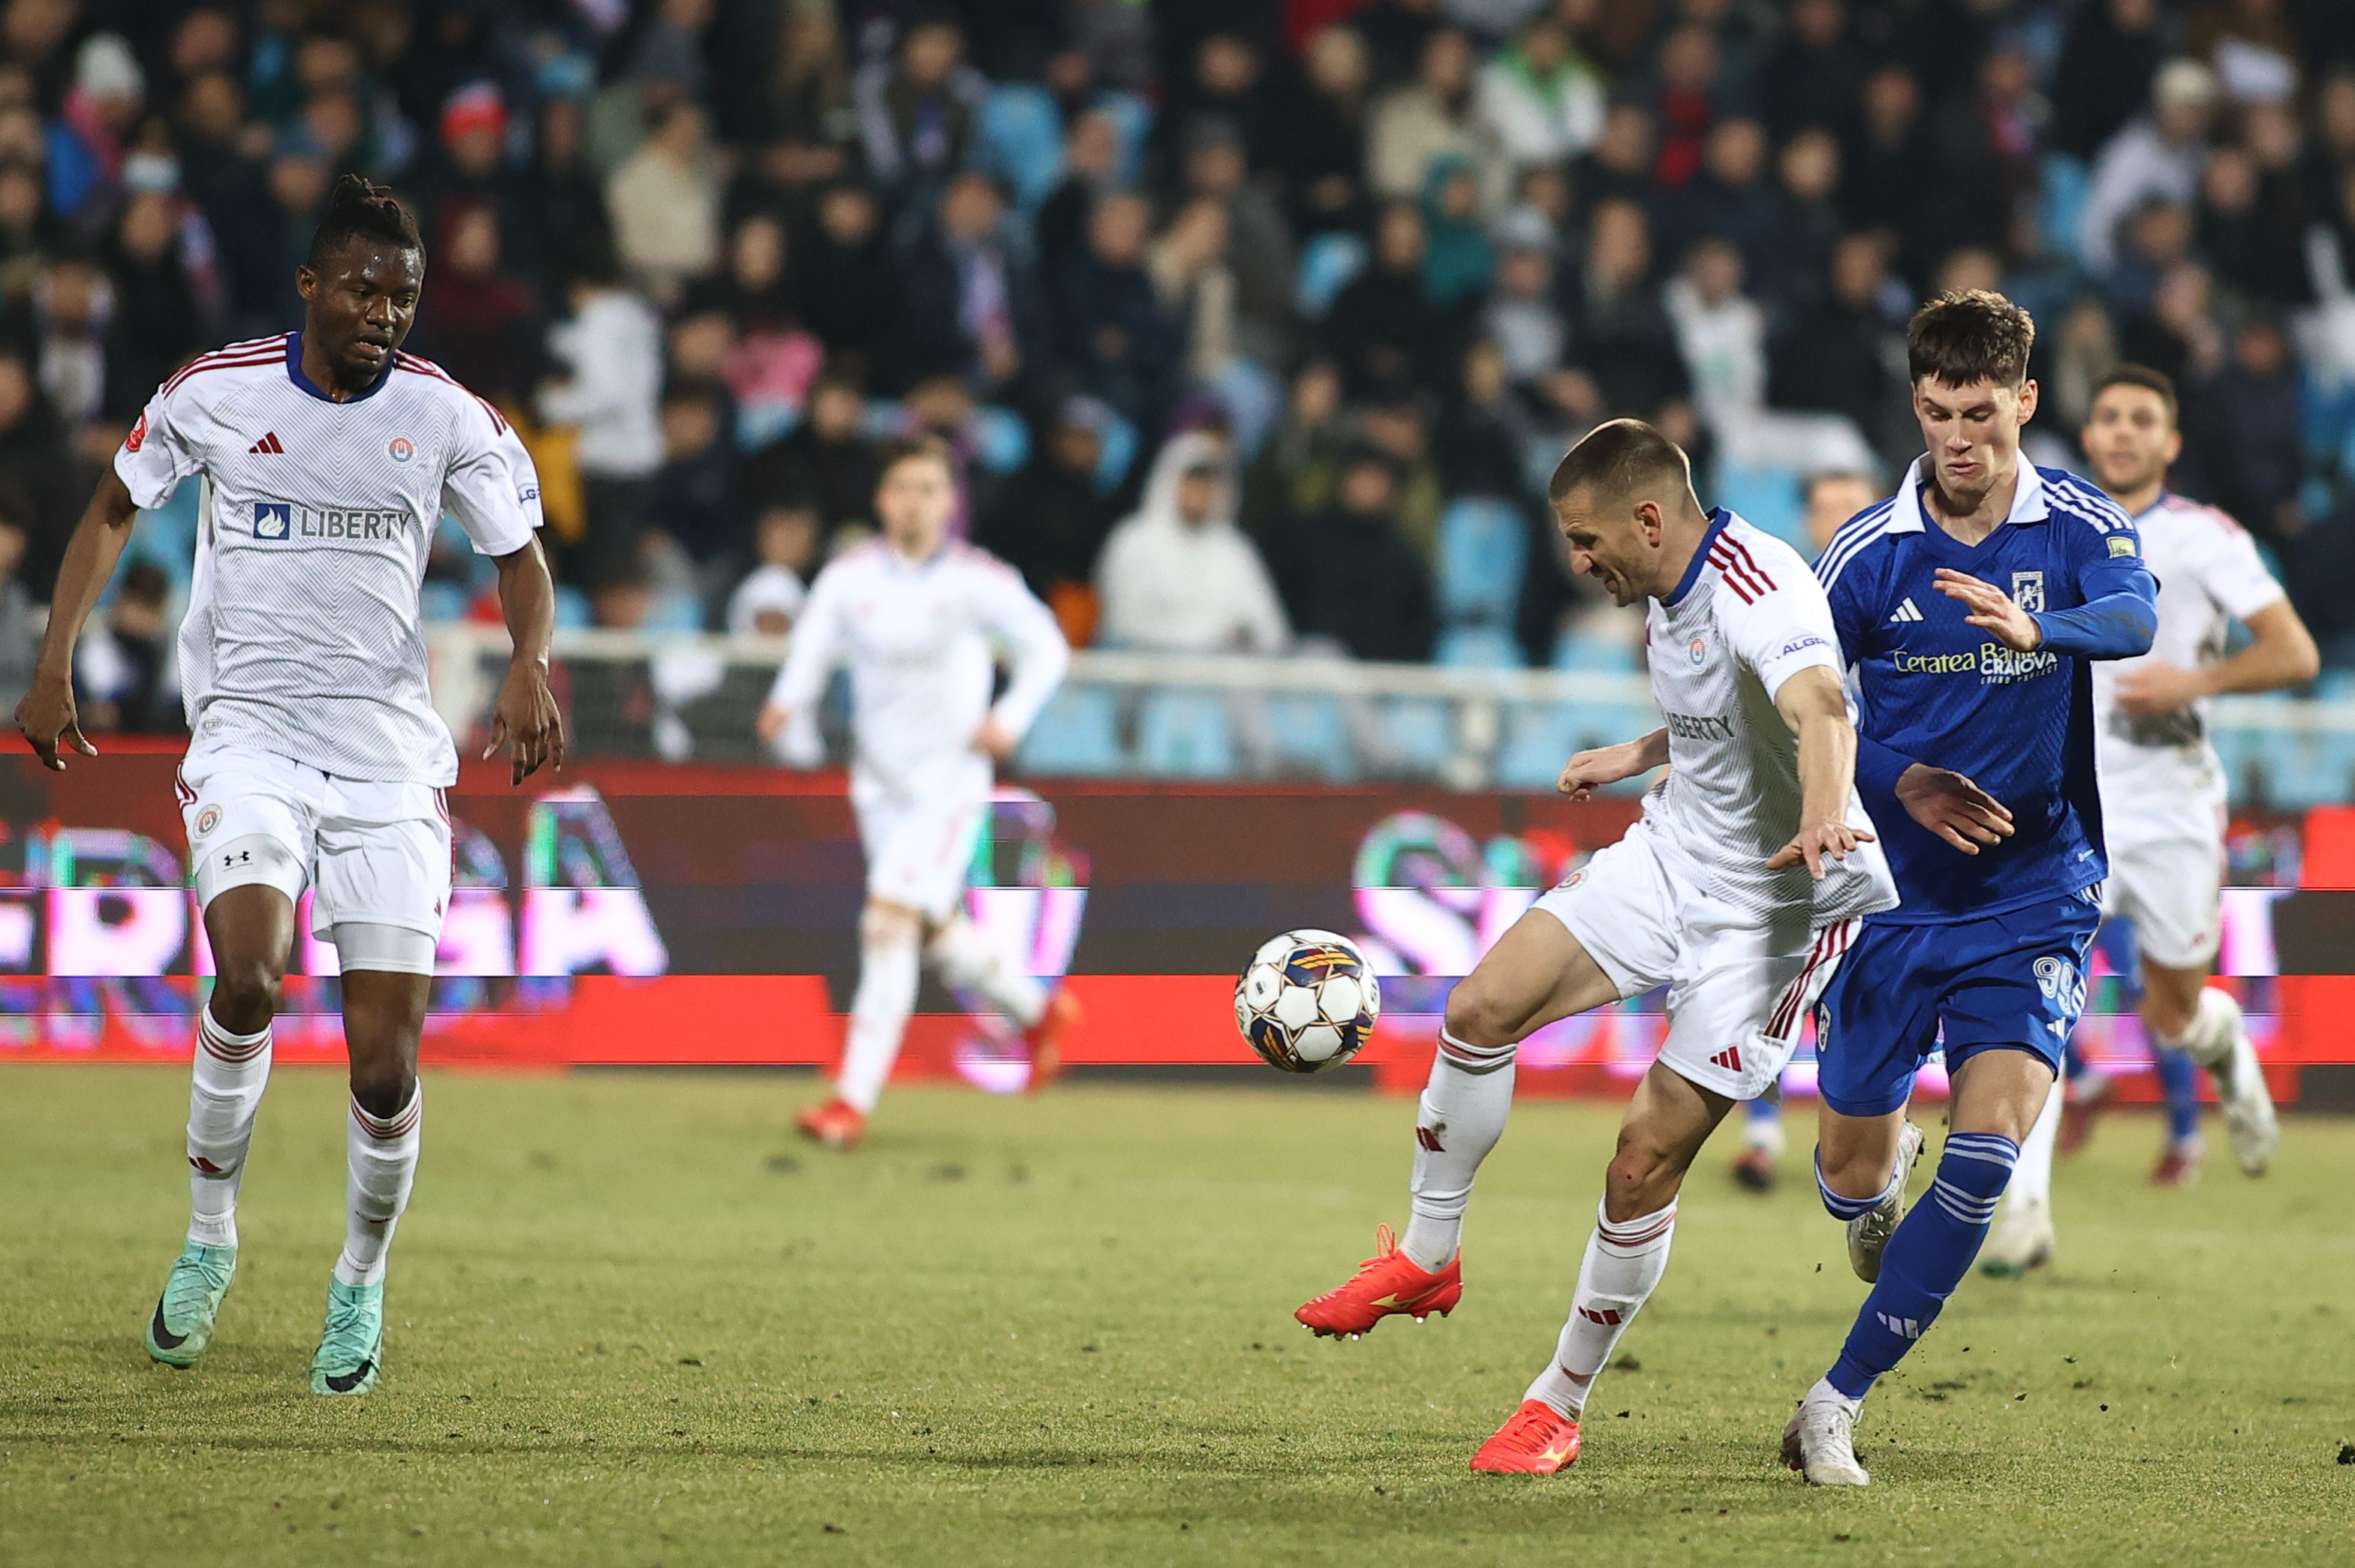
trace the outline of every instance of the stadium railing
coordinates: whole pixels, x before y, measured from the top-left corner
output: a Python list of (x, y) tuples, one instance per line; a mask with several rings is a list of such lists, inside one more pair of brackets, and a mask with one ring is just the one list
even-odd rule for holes
[[(1202, 781), (1423, 782), (1452, 789), (1548, 790), (1572, 752), (1641, 736), (1659, 721), (1642, 674), (1363, 664), (1342, 659), (1175, 656), (1084, 649), (1074, 654), (1070, 675), (1022, 746), (1017, 770), (1032, 773)], [(557, 678), (575, 755), (775, 764), (777, 761), (754, 737), (753, 723), (789, 645), (782, 638), (569, 628), (556, 634)], [(2292, 808), (2355, 800), (2355, 699), (2275, 696), (2215, 699), (2211, 731), (2237, 805)], [(484, 737), (509, 645), (498, 625), (445, 622), (426, 630), (437, 707), (462, 741)], [(837, 682), (821, 725), (831, 759), (847, 756), (844, 694)]]

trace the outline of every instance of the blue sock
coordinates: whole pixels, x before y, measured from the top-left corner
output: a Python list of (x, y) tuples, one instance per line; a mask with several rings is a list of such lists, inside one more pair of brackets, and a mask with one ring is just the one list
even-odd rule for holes
[(1765, 1096), (1762, 1095), (1745, 1103), (1745, 1115), (1748, 1121), (1754, 1123), (1764, 1121), (1779, 1121), (1782, 1108), (1776, 1102)]
[[(1857, 1219), (1879, 1207), (1888, 1196), (1888, 1189), (1870, 1198), (1859, 1199), (1846, 1197), (1832, 1191), (1825, 1182), (1820, 1163), (1820, 1147), (1815, 1155), (1814, 1168), (1820, 1197), (1828, 1211), (1835, 1218), (1844, 1221)], [(1894, 1173), (1892, 1169), (1891, 1186), (1894, 1185)]]
[(1999, 1134), (1965, 1133), (1948, 1136), (1932, 1189), (1902, 1221), (1883, 1253), (1880, 1277), (1868, 1296), (1828, 1381), (1845, 1397), (1861, 1400), (1879, 1375), (1891, 1369), (1929, 1328), (1975, 1260), (2018, 1157), (2018, 1146)]
[(2171, 1139), (2179, 1143), (2194, 1136), (2199, 1130), (2200, 1108), (2197, 1085), (2198, 1067), (2188, 1052), (2152, 1042), (2154, 1067), (2163, 1088)]

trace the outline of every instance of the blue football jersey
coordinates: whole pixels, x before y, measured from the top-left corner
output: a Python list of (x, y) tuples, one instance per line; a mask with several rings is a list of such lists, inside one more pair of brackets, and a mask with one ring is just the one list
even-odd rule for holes
[[(1817, 565), (1858, 690), (1860, 732), (1906, 761), (1865, 750), (1857, 768), (1859, 791), (1879, 833), (1903, 902), (1875, 922), (1921, 923), (1985, 916), (2085, 889), (2107, 876), (2096, 780), (2090, 667), (2084, 658), (2045, 649), (2018, 653), (1966, 622), (1967, 607), (1935, 588), (1934, 571), (1948, 567), (1994, 585), (2030, 613), (2062, 613), (2121, 592), (2156, 594), (2131, 518), (2093, 485), (2061, 470), (2038, 468), (2022, 459), (2014, 503), (2007, 520), (1976, 547), (1962, 544), (1923, 514), (1923, 461), (1918, 459), (1893, 498), (1853, 517), (1834, 538)], [(2016, 832), (2001, 844), (1967, 856), (1913, 822), (1891, 793), (1907, 760), (1963, 773), (2010, 810)]]

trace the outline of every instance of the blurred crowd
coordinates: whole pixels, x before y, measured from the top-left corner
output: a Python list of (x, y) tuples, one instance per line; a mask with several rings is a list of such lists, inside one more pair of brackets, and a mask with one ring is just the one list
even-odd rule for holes
[[(1544, 527), (1542, 480), (1565, 443), (1606, 416), (1651, 418), (1697, 453), (1708, 496), (1803, 539), (1806, 497), (1885, 486), (1913, 453), (1901, 328), (1929, 291), (2000, 286), (2038, 315), (2039, 457), (2067, 463), (2090, 386), (2121, 359), (2165, 369), (2184, 388), (2183, 490), (2226, 506), (2275, 553), (2327, 644), (2355, 639), (2355, 4), (2328, 0), (5, 0), (0, 37), (0, 686), (15, 680), (88, 485), (157, 382), (192, 352), (300, 324), (291, 277), (330, 180), (349, 169), (390, 182), (418, 211), (431, 261), (412, 347), (500, 405), (535, 453), (568, 623), (780, 633), (826, 557), (866, 534), (877, 443), (921, 428), (948, 438), (968, 480), (960, 530), (1018, 567), (1080, 645), (1480, 663), (1570, 663), (1594, 613)], [(80, 665), (100, 722), (171, 725), (169, 633), (186, 586), (194, 495), (150, 518)], [(495, 616), (481, 567), (453, 539), (425, 585), (435, 617)], [(1456, 545), (1501, 505), (1522, 533), (1514, 549)]]

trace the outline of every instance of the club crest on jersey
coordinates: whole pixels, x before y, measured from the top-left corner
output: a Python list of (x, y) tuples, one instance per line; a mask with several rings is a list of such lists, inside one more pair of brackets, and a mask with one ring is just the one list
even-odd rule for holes
[(386, 450), (389, 459), (398, 464), (407, 464), (415, 456), (416, 449), (413, 443), (406, 436), (394, 436), (388, 443)]
[(2046, 609), (2044, 573), (2041, 571), (2013, 572), (2011, 582), (2011, 597), (2017, 607), (2027, 613), (2041, 613)]
[(254, 507), (253, 535), (256, 539), (284, 540), (291, 538), (293, 507), (287, 503), (256, 503)]
[(135, 453), (141, 450), (147, 432), (147, 424), (144, 411), (136, 420), (125, 440), (124, 447), (127, 452)]
[(207, 805), (196, 818), (194, 837), (200, 838), (208, 835), (217, 827), (221, 815), (219, 806), (213, 805)]
[(1708, 655), (1708, 645), (1704, 639), (1695, 635), (1689, 644), (1689, 655), (1690, 662), (1694, 667), (1699, 668), (1705, 664)]

